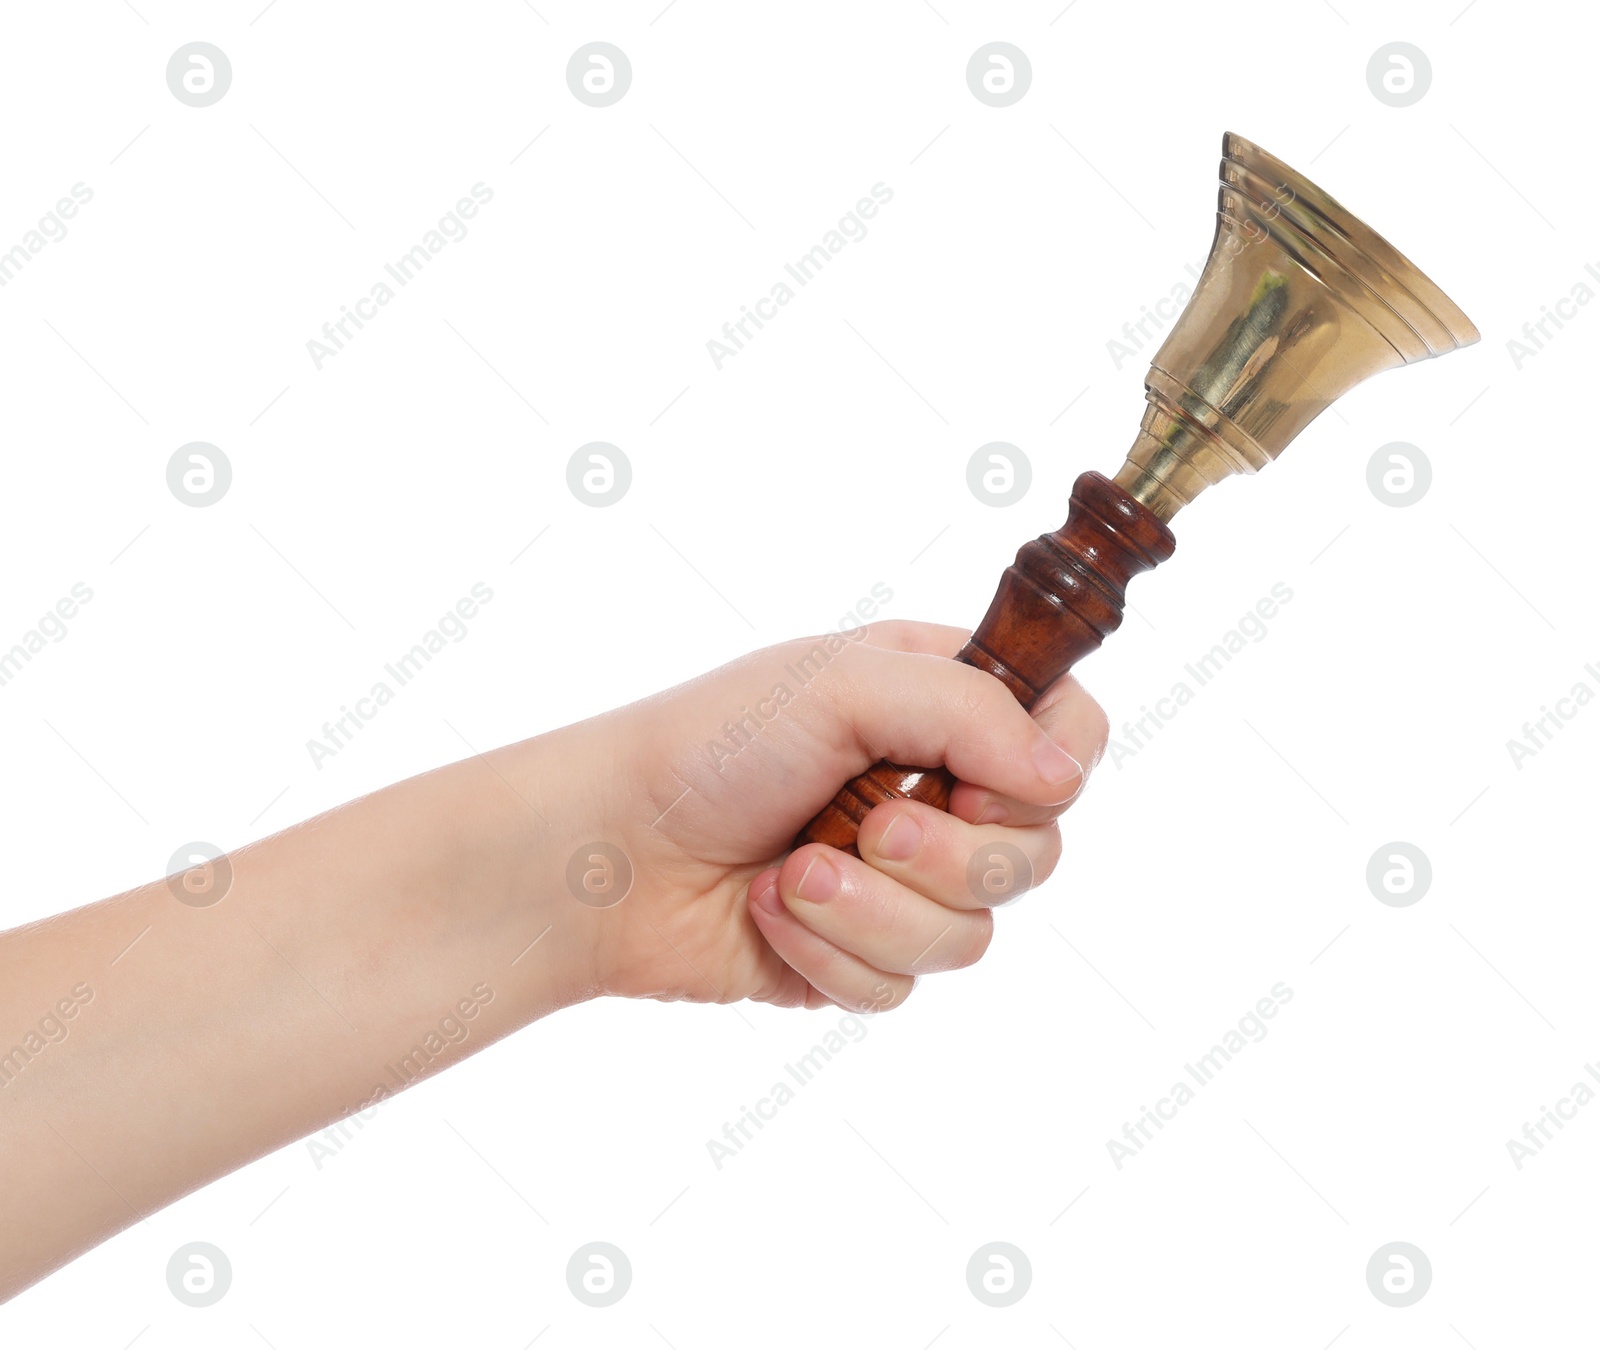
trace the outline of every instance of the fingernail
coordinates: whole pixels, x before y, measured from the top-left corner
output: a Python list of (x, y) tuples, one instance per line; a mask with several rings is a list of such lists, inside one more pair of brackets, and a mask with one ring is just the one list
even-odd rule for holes
[(835, 896), (839, 888), (839, 875), (831, 864), (819, 854), (813, 856), (796, 887), (796, 895), (803, 900), (814, 903), (826, 902)]
[(1035, 741), (1032, 754), (1033, 761), (1041, 777), (1048, 783), (1054, 785), (1064, 784), (1075, 777), (1083, 778), (1083, 769), (1080, 762), (1041, 731)]
[(765, 887), (757, 892), (752, 892), (751, 899), (753, 904), (770, 914), (777, 915), (785, 910), (776, 882), (776, 873), (767, 880)]
[(907, 811), (896, 816), (880, 840), (875, 851), (885, 859), (904, 862), (912, 858), (918, 850), (922, 841), (922, 829)]
[(977, 825), (1002, 824), (1008, 819), (1010, 813), (1007, 808), (997, 802), (993, 802), (984, 809), (973, 823)]

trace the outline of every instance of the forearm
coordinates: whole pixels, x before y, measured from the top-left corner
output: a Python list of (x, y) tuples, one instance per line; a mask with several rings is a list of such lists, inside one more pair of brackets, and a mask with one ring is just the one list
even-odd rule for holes
[(585, 910), (562, 890), (564, 826), (544, 821), (538, 786), (554, 759), (578, 753), (558, 740), (569, 730), (403, 782), (230, 855), (232, 882), (220, 900), (203, 893), (181, 902), (166, 880), (0, 936), (0, 1111), (0, 1156), (29, 1163), (11, 1167), (0, 1200), (0, 1298), (7, 1297), (74, 1255), (208, 1181), (407, 1086), (544, 1014), (595, 993), (593, 930)]
[[(627, 708), (406, 781), (228, 856), (225, 870), (170, 878), (0, 937), (0, 1299), (206, 1182), (383, 1099), (554, 1009), (598, 995), (884, 1010), (907, 997), (917, 976), (977, 961), (993, 932), (989, 909), (1047, 874), (1060, 854), (1056, 818), (1105, 744), (1104, 715), (1068, 680), (1027, 713), (994, 676), (952, 660), (965, 631), (896, 623), (862, 630), (860, 639), (806, 639), (765, 650)], [(858, 858), (814, 844), (791, 850), (795, 833), (838, 788), (882, 755), (897, 763), (945, 765), (958, 780), (948, 814), (916, 802), (882, 803), (861, 823)]]

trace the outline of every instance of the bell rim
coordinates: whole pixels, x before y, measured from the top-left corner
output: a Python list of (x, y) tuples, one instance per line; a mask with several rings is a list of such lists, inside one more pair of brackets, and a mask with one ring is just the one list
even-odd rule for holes
[[(1427, 355), (1438, 355), (1480, 341), (1481, 333), (1462, 309), (1419, 267), (1386, 238), (1312, 180), (1255, 143), (1237, 133), (1227, 132), (1223, 138), (1224, 165), (1230, 162), (1255, 177), (1276, 182), (1292, 190), (1292, 200), (1281, 213), (1291, 218), (1297, 206), (1311, 212), (1373, 269), (1391, 279), (1418, 308), (1451, 340), (1449, 345), (1439, 349), (1429, 342)], [(1393, 308), (1393, 298), (1375, 286), (1372, 293)]]

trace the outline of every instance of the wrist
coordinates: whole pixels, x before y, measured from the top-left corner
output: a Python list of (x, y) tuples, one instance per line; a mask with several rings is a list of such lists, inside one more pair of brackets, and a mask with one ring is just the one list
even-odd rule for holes
[(553, 995), (563, 1006), (608, 994), (631, 993), (630, 970), (649, 906), (651, 884), (649, 822), (653, 809), (641, 794), (629, 749), (636, 737), (620, 726), (614, 713), (547, 733), (466, 762), (480, 766), (479, 787), (493, 797), (496, 879), (489, 887), (506, 898), (501, 922), (522, 937), (516, 968), (532, 981), (542, 972), (549, 980), (548, 992), (534, 984), (526, 992), (534, 1000)]
[(564, 883), (565, 864), (577, 845), (567, 837), (590, 833), (582, 806), (586, 793), (571, 780), (571, 766), (585, 762), (565, 740), (564, 730), (480, 754), (437, 771), (437, 818), (443, 822), (450, 842), (439, 851), (447, 875), (441, 890), (469, 914), (470, 942), (480, 965), (493, 969), (510, 996), (509, 1012), (517, 1026), (602, 993), (600, 942), (593, 912), (575, 901)]
[(540, 912), (539, 927), (550, 929), (527, 961), (559, 941), (565, 962), (582, 969), (583, 979), (567, 982), (565, 996), (571, 1002), (600, 996), (647, 997), (661, 993), (656, 966), (685, 935), (656, 909), (663, 890), (663, 842), (652, 823), (672, 808), (672, 798), (651, 787), (634, 748), (652, 740), (652, 730), (625, 709), (554, 731), (508, 748), (504, 762), (488, 757), (507, 780), (505, 796), (520, 809), (520, 824), (514, 820), (516, 891)]

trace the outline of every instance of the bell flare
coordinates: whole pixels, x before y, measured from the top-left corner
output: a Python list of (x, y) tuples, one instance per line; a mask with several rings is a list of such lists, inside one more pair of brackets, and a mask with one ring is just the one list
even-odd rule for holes
[(1477, 328), (1443, 291), (1393, 246), (1308, 179), (1246, 139), (1229, 132), (1223, 142), (1216, 232), (1207, 264), (1183, 314), (1157, 353), (1146, 379), (1147, 413), (1116, 483), (1165, 522), (1205, 488), (1234, 473), (1255, 473), (1276, 457), (1323, 409), (1362, 380), (1388, 368), (1444, 354), (1479, 340)]

